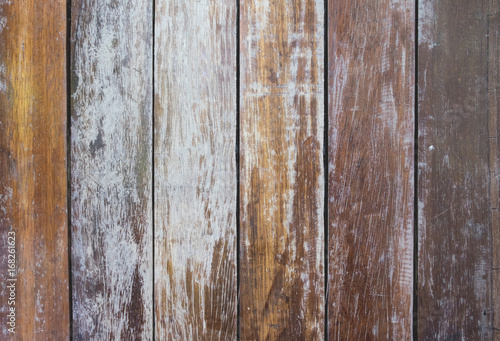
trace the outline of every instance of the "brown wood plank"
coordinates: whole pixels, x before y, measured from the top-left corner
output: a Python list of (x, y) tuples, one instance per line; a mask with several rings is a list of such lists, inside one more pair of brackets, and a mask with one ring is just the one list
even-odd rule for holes
[(357, 0), (353, 1), (329, 0), (328, 5), (329, 159), (329, 205), (328, 340), (411, 340), (412, 331), (414, 172), (413, 146), (414, 138), (414, 2), (407, 0)]
[(101, 1), (93, 0), (72, 0), (71, 20), (71, 190), (73, 301), (73, 339), (78, 340), (126, 340), (151, 339), (153, 330), (153, 297), (152, 204), (152, 24), (152, 0)]
[(282, 0), (275, 1), (243, 0), (241, 4), (240, 29), (240, 85), (241, 89), (240, 106), (240, 177), (241, 181), (240, 224), (240, 336), (242, 340), (319, 340), (324, 338), (324, 222), (323, 216), (324, 200), (323, 147), (324, 112), (324, 1), (308, 0), (293, 2)]
[[(499, 200), (490, 197), (490, 166), (489, 147), (495, 158), (497, 129), (490, 126), (492, 133), (488, 132), (488, 124), (496, 120), (496, 111), (489, 112), (489, 105), (495, 105), (488, 97), (488, 15), (490, 8), (490, 0), (469, 1), (465, 0), (419, 0), (419, 72), (418, 76), (419, 98), (419, 186), (418, 190), (419, 220), (418, 317), (418, 335), (420, 340), (488, 340), (492, 337), (491, 272), (491, 250), (492, 214), (491, 205)], [(491, 66), (490, 75), (498, 73), (498, 64)]]
[(237, 324), (236, 231), (236, 60), (236, 1), (156, 0), (155, 29), (155, 142), (154, 146), (155, 194), (155, 329), (158, 340), (236, 340)]
[[(36, 1), (32, 0), (0, 1), (0, 241), (0, 306), (1, 316), (0, 340), (69, 339), (69, 304), (67, 206), (66, 141), (66, 2), (59, 0)], [(14, 334), (8, 330), (13, 326), (8, 325), (10, 308), (15, 308), (15, 321)], [(15, 272), (11, 275), (8, 271), (9, 260), (15, 258)], [(14, 283), (15, 304), (8, 300)], [(15, 245), (15, 253), (8, 248), (10, 241)], [(15, 241), (7, 238), (15, 234)]]

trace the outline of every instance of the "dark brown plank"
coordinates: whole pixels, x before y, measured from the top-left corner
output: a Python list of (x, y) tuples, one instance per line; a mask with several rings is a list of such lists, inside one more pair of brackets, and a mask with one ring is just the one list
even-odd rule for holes
[(155, 323), (156, 337), (160, 340), (236, 340), (237, 327), (236, 228), (236, 103), (236, 2), (232, 0), (221, 1), (177, 0), (156, 0), (155, 29), (155, 167)]
[[(61, 0), (50, 0), (44, 1), (25, 0), (21, 1), (0, 1), (0, 238), (1, 242), (0, 251), (0, 340), (69, 340), (69, 307), (67, 203), (66, 140), (66, 2)], [(12, 333), (8, 330), (14, 326), (7, 324), (11, 307), (15, 309), (15, 325)], [(9, 263), (16, 266), (12, 275), (8, 271)], [(13, 283), (15, 297), (10, 296)], [(15, 236), (15, 240), (9, 240), (8, 236)], [(16, 246), (10, 250), (9, 242)]]
[(328, 0), (329, 158), (329, 253), (328, 340), (410, 340), (412, 333), (413, 246), (413, 224), (414, 186), (413, 182), (414, 98), (414, 2), (394, 0)]
[(242, 340), (321, 340), (324, 336), (324, 222), (323, 215), (324, 199), (323, 146), (324, 113), (323, 109), (324, 1), (306, 0), (297, 2), (245, 0), (241, 2), (240, 32), (241, 52), (240, 143), (241, 214), (240, 221), (240, 336)]
[(153, 262), (152, 239), (152, 50), (152, 0), (101, 1), (95, 0), (72, 0), (71, 52), (71, 199), (72, 239), (73, 339), (78, 340), (148, 340), (152, 338), (153, 326), (152, 278)]
[[(496, 127), (491, 135), (488, 130), (489, 117), (488, 98), (488, 26), (489, 0), (468, 1), (464, 0), (419, 0), (419, 72), (418, 77), (419, 99), (419, 135), (418, 139), (419, 173), (418, 203), (419, 209), (418, 327), (419, 340), (488, 340), (492, 337), (491, 270), (491, 252), (492, 214), (490, 198), (490, 168), (489, 147), (496, 144), (489, 137), (497, 138)], [(490, 72), (497, 72), (498, 65), (491, 65)]]

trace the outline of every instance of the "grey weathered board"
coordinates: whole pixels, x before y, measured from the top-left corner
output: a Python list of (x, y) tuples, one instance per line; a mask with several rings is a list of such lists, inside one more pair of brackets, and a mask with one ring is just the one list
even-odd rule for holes
[(153, 330), (153, 312), (152, 177), (152, 45), (153, 39), (152, 0), (103, 1), (97, 0), (71, 0), (71, 192), (73, 335), (74, 340), (100, 340), (119, 339), (124, 340), (151, 339)]
[(161, 340), (235, 340), (237, 331), (236, 196), (237, 192), (236, 175), (236, 15), (237, 3), (233, 0), (156, 0), (155, 29), (155, 104), (154, 112), (155, 232), (155, 325), (156, 337)]

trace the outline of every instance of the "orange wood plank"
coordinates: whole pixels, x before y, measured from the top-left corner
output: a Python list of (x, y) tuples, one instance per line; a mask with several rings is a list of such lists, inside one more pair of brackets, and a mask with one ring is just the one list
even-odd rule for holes
[[(69, 305), (67, 203), (66, 138), (66, 2), (58, 0), (37, 1), (32, 0), (0, 1), (0, 244), (0, 340), (69, 339)], [(8, 331), (12, 326), (7, 324), (9, 308), (15, 308), (15, 334)], [(15, 283), (15, 305), (8, 301), (11, 283)], [(8, 263), (15, 258), (15, 272), (12, 277), (8, 271)], [(9, 241), (15, 244), (15, 253), (9, 253)], [(15, 242), (8, 238), (15, 233)]]
[(241, 211), (240, 254), (240, 336), (242, 340), (315, 340), (324, 338), (324, 184), (323, 161), (324, 97), (323, 63), (324, 51), (324, 2), (315, 0), (292, 2), (283, 0), (275, 1), (243, 0), (241, 4), (240, 31), (241, 63), (240, 132)]

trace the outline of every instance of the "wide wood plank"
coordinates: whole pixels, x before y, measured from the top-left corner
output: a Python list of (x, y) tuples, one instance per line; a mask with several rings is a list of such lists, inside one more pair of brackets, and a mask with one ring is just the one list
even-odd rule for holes
[(155, 104), (154, 129), (155, 133), (154, 156), (155, 186), (155, 336), (160, 340), (236, 340), (237, 325), (236, 230), (236, 69), (236, 1), (229, 0), (156, 0), (155, 27)]
[(73, 0), (71, 18), (71, 183), (73, 335), (75, 340), (122, 340), (151, 339), (153, 328), (153, 306), (152, 196), (152, 24), (152, 0), (103, 1), (91, 0)]
[[(66, 140), (66, 2), (61, 0), (36, 1), (32, 0), (0, 1), (0, 244), (0, 340), (45, 340), (50, 339), (69, 340), (69, 305), (67, 203)], [(15, 309), (15, 326), (7, 324), (11, 307)], [(14, 266), (13, 273), (9, 272), (9, 265)]]
[(240, 29), (241, 62), (240, 67), (240, 132), (241, 225), (240, 240), (240, 336), (242, 340), (321, 340), (324, 336), (324, 176), (323, 168), (324, 84), (323, 70), (324, 56), (324, 2), (317, 0), (291, 1), (243, 0), (241, 4)]
[(328, 5), (329, 163), (329, 221), (328, 324), (329, 340), (410, 340), (412, 336), (413, 245), (414, 165), (414, 2), (409, 0), (356, 0), (352, 1), (329, 0)]
[[(488, 132), (489, 119), (496, 120), (496, 109), (489, 112), (488, 91), (488, 17), (490, 0), (469, 1), (465, 0), (419, 0), (419, 72), (418, 77), (419, 99), (418, 165), (419, 173), (418, 204), (419, 208), (418, 333), (420, 340), (488, 340), (492, 337), (491, 272), (491, 252), (492, 212), (491, 205), (499, 201), (493, 197), (490, 201), (490, 165), (489, 152), (496, 159), (497, 128), (493, 125)], [(498, 73), (498, 63), (490, 65), (490, 75)], [(494, 161), (492, 171), (497, 167)]]

